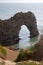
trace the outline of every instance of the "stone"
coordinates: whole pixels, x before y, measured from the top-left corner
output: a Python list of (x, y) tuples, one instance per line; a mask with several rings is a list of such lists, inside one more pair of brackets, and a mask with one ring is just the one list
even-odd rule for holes
[(36, 18), (33, 13), (29, 11), (30, 12), (25, 13), (21, 12), (16, 13), (14, 16), (6, 20), (0, 20), (0, 44), (3, 45), (8, 46), (6, 45), (11, 45), (19, 41), (19, 32), (21, 28), (22, 25), (26, 25), (28, 28), (30, 32), (30, 38), (33, 37), (37, 36), (38, 34), (39, 36), (38, 28), (37, 30), (37, 25)]

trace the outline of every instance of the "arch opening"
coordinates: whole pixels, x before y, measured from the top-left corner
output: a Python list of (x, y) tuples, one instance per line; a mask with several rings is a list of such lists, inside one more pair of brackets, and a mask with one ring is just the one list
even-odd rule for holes
[(30, 32), (27, 26), (26, 25), (22, 25), (20, 30), (19, 33), (19, 37), (20, 39), (24, 39), (30, 37)]

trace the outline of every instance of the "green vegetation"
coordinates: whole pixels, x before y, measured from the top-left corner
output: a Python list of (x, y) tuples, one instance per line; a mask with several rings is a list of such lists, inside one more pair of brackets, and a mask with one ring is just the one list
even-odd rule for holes
[(0, 57), (4, 59), (6, 56), (6, 51), (4, 47), (2, 46), (0, 46)]
[(17, 62), (17, 64), (15, 65), (40, 65), (39, 61), (37, 64), (35, 61), (29, 62), (30, 61), (26, 61), (24, 62)]
[(31, 52), (32, 54), (35, 49), (35, 47), (31, 47), (33, 48), (27, 49), (25, 50), (21, 49), (19, 54), (16, 60), (13, 61), (16, 62), (27, 60), (29, 59), (29, 54), (30, 56)]
[(32, 62), (28, 64), (31, 65), (41, 65), (33, 62)]
[[(16, 65), (43, 65), (43, 60), (39, 62), (31, 60), (30, 61), (18, 62), (17, 61)], [(31, 63), (31, 61), (32, 61), (32, 62)]]

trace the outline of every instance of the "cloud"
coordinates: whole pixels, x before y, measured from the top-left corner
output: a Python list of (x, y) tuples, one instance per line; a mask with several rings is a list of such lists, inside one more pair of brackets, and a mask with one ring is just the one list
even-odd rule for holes
[(0, 0), (0, 2), (9, 2), (13, 3), (11, 2), (16, 3), (35, 3), (33, 2), (38, 3), (43, 3), (43, 0)]

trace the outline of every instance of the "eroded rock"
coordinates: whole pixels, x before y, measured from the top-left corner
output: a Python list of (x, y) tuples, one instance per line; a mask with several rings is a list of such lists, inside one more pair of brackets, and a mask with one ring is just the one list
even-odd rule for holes
[(36, 19), (33, 13), (29, 11), (30, 12), (24, 13), (20, 12), (15, 14), (15, 15), (7, 20), (0, 20), (0, 44), (2, 45), (6, 45), (4, 46), (10, 45), (16, 43), (19, 39), (19, 32), (21, 28), (22, 25), (26, 25), (28, 28), (30, 32), (30, 37), (34, 37), (38, 35), (39, 33), (37, 27)]

